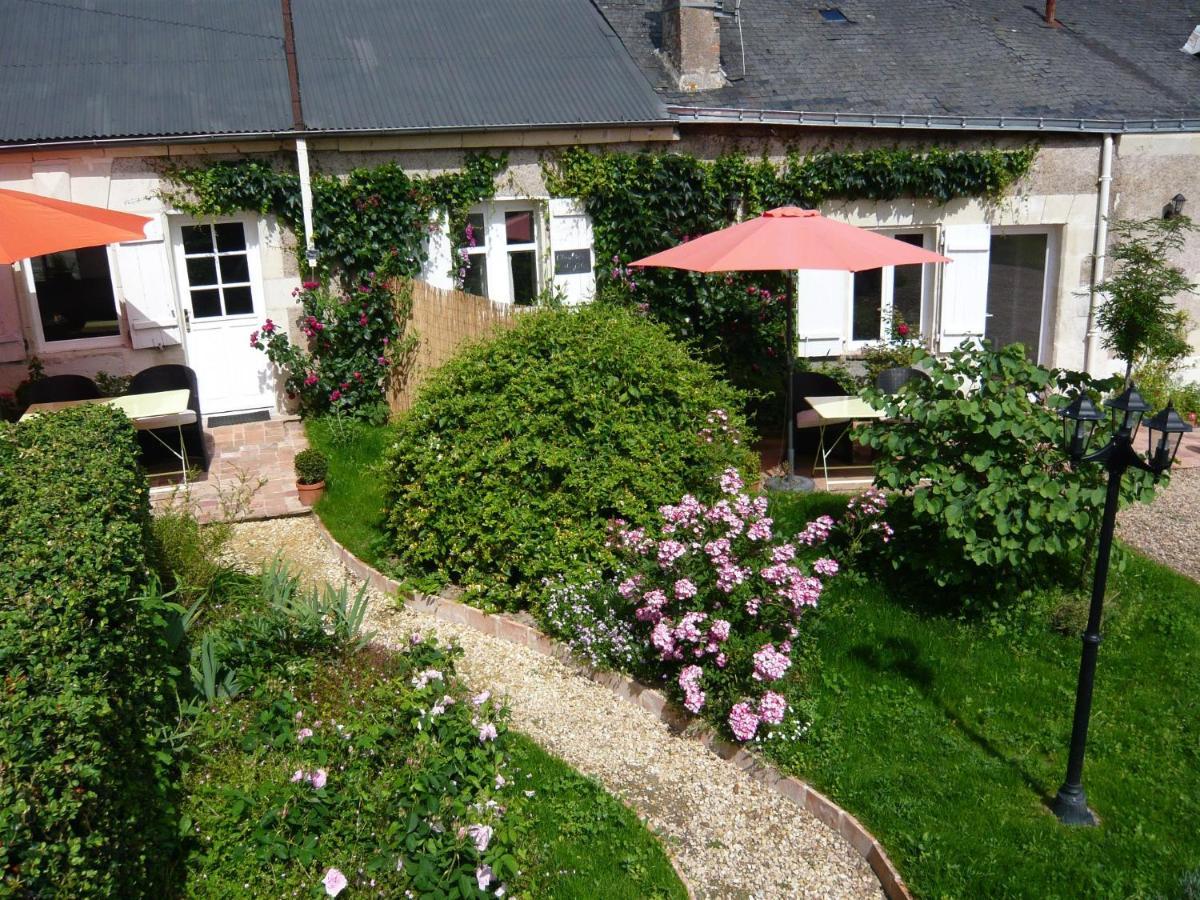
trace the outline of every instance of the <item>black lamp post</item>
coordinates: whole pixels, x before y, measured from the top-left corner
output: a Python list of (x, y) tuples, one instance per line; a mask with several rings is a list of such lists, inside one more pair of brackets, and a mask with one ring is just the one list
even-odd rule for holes
[(1097, 561), (1088, 620), (1083, 637), (1083, 646), (1066, 778), (1052, 804), (1053, 811), (1064, 824), (1096, 825), (1095, 815), (1088, 809), (1082, 782), (1082, 774), (1100, 635), (1100, 625), (1121, 482), (1125, 472), (1131, 467), (1152, 473), (1156, 479), (1172, 465), (1183, 434), (1192, 430), (1170, 405), (1146, 422), (1149, 436), (1146, 460), (1132, 447), (1143, 416), (1151, 408), (1131, 384), (1121, 395), (1103, 402), (1112, 411), (1113, 435), (1104, 447), (1092, 453), (1087, 452), (1095, 426), (1104, 417), (1084, 394), (1062, 411), (1065, 439), (1072, 462), (1102, 462), (1109, 474), (1097, 554)]

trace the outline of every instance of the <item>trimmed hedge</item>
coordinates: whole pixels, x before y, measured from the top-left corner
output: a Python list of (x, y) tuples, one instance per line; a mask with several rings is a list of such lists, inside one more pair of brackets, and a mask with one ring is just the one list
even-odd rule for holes
[(647, 523), (659, 507), (689, 492), (705, 498), (716, 493), (718, 473), (731, 466), (756, 474), (758, 460), (737, 438), (745, 396), (717, 378), (712, 367), (696, 361), (665, 327), (635, 313), (600, 303), (576, 310), (560, 309), (527, 314), (511, 331), (467, 349), (437, 372), (399, 423), (387, 459), (386, 548), (401, 575), (413, 581), (454, 582), (488, 605), (515, 608), (533, 605), (545, 592), (544, 579), (591, 576), (615, 563), (605, 544), (608, 520), (620, 516), (635, 524)]
[(138, 464), (136, 435), (123, 415), (105, 406), (87, 406), (38, 417), (18, 426), (0, 426), (0, 670), (4, 680), (0, 695), (0, 894), (131, 897), (166, 894), (177, 844), (170, 757), (158, 739), (172, 673), (164, 626), (166, 610), (161, 601), (134, 600), (146, 585), (149, 517), (148, 486)]

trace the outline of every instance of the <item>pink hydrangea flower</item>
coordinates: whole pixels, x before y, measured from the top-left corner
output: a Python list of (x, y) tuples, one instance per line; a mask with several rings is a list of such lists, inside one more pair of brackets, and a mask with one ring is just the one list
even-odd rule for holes
[(788, 706), (783, 695), (767, 690), (759, 700), (758, 712), (762, 721), (772, 725), (782, 724)]
[(670, 568), (681, 557), (686, 553), (686, 547), (680, 542), (673, 540), (665, 540), (660, 543), (657, 556), (658, 563), (663, 568)]
[(297, 732), (297, 741), (302, 743), (307, 739), (313, 736), (313, 732), (310, 728), (306, 727), (301, 729)]
[(795, 546), (789, 543), (786, 543), (772, 548), (770, 555), (772, 562), (778, 564), (786, 563), (795, 558), (796, 552)]
[(326, 872), (323, 879), (323, 884), (327, 895), (331, 897), (335, 897), (348, 886), (348, 882), (344, 874), (336, 868), (331, 867)]
[(479, 734), (479, 739), (481, 743), (496, 740), (498, 736), (498, 732), (492, 723), (485, 723), (480, 727)]
[(706, 696), (699, 686), (699, 682), (703, 674), (702, 668), (697, 665), (689, 665), (682, 670), (679, 676), (678, 682), (685, 694), (684, 707), (693, 713), (699, 713), (705, 704)]
[(740, 475), (736, 469), (730, 467), (725, 470), (720, 477), (720, 487), (722, 491), (727, 494), (735, 494), (739, 492), (744, 488), (744, 484)]
[(758, 716), (748, 703), (740, 702), (732, 707), (728, 719), (729, 726), (735, 737), (740, 741), (747, 741), (752, 739), (755, 735), (760, 721)]
[(320, 790), (327, 784), (327, 770), (323, 769), (317, 769), (309, 778), (310, 783), (314, 789)]
[(837, 561), (831, 558), (821, 558), (816, 561), (813, 566), (813, 571), (822, 576), (833, 576), (839, 573), (839, 565)]
[(773, 536), (772, 525), (772, 519), (768, 518), (762, 518), (752, 524), (749, 528), (746, 533), (747, 538), (753, 541), (765, 542), (770, 541)]
[(754, 669), (753, 678), (760, 681), (774, 681), (783, 677), (791, 663), (790, 657), (777, 651), (774, 645), (769, 643), (760, 648), (753, 656)]
[(617, 590), (620, 596), (626, 600), (630, 600), (637, 591), (639, 586), (640, 577), (632, 577), (623, 581), (618, 585)]
[(689, 579), (684, 578), (676, 581), (674, 585), (674, 593), (677, 599), (682, 600), (690, 599), (696, 596), (698, 590), (695, 584)]
[(728, 620), (718, 619), (713, 621), (709, 633), (716, 641), (724, 641), (728, 639), (731, 629), (731, 624)]

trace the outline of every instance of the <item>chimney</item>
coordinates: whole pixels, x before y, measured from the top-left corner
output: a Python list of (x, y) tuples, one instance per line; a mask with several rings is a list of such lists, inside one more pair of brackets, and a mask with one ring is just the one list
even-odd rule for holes
[(715, 13), (719, 10), (720, 0), (663, 0), (661, 17), (662, 39), (662, 51), (680, 90), (687, 92), (710, 90), (724, 86), (726, 81), (720, 67), (720, 31)]

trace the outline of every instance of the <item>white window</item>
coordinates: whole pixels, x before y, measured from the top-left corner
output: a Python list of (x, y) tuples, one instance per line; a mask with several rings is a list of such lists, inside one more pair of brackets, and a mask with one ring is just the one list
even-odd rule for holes
[(464, 291), (488, 297), (500, 302), (530, 305), (535, 303), (541, 288), (539, 261), (541, 257), (541, 213), (533, 204), (516, 202), (498, 202), (478, 207), (468, 215), (468, 233), (465, 237), (467, 262), (463, 285)]
[[(910, 326), (912, 336), (922, 331), (927, 279), (926, 265), (906, 265), (865, 270), (853, 274), (852, 281), (851, 316), (849, 326), (849, 347), (855, 349), (891, 338), (893, 323), (901, 321)], [(892, 238), (924, 249), (928, 237), (924, 231), (888, 233)]]
[(254, 315), (255, 310), (248, 248), (245, 229), (242, 222), (181, 225), (180, 230), (192, 316), (197, 320), (233, 316)]
[(114, 346), (121, 344), (121, 328), (111, 271), (109, 249), (99, 246), (61, 252), (28, 259), (26, 284), (39, 346), (46, 350)]

